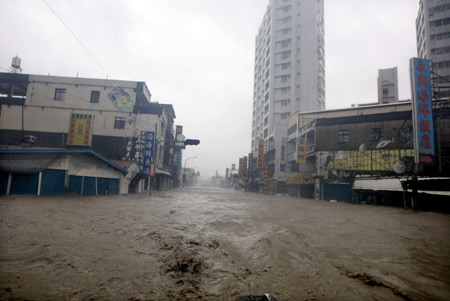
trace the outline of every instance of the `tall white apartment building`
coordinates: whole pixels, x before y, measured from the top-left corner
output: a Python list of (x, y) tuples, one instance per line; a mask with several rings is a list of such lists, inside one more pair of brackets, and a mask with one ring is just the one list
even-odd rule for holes
[(257, 35), (255, 43), (254, 86), (253, 102), (252, 131), (251, 149), (253, 154), (257, 153), (258, 139), (264, 139), (268, 145), (275, 147), (275, 158), (274, 177), (280, 180), (283, 176), (283, 168), (280, 169), (280, 147), (287, 134), (287, 123), (291, 114), (308, 111), (321, 110), (325, 108), (325, 67), (324, 44), (324, 0), (270, 0)]
[(433, 81), (435, 85), (435, 91), (441, 99), (450, 97), (450, 8), (450, 0), (420, 0), (420, 6), (416, 22), (417, 47), (418, 57), (428, 59), (432, 61)]
[(398, 76), (397, 67), (386, 69), (378, 69), (378, 77), (377, 79), (378, 83), (378, 103), (381, 104), (398, 102)]

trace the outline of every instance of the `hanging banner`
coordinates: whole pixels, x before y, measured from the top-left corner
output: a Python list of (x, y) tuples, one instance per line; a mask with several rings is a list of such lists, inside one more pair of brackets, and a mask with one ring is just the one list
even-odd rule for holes
[(307, 144), (306, 136), (303, 138), (301, 138), (297, 140), (297, 158), (296, 162), (299, 163), (306, 163), (306, 142)]
[(148, 177), (151, 173), (151, 164), (153, 160), (153, 150), (155, 137), (154, 132), (147, 131), (149, 132), (145, 132), (144, 156), (143, 169), (143, 173)]
[(431, 79), (430, 81), (430, 64), (429, 60), (417, 58), (412, 58), (410, 63), (412, 95), (413, 119), (415, 160), (416, 164), (434, 164), (435, 160), (434, 141), (433, 119), (432, 108)]
[(70, 121), (68, 134), (67, 145), (87, 146), (91, 146), (91, 134), (93, 122), (93, 116), (88, 114), (82, 114), (72, 113), (70, 117)]
[(258, 169), (262, 169), (264, 164), (264, 139), (259, 139), (258, 142), (258, 150), (257, 163), (257, 167)]

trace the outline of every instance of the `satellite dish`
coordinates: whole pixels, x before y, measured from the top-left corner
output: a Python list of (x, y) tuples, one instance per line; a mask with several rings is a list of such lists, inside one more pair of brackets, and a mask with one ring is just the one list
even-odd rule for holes
[(393, 168), (393, 170), (398, 174), (404, 173), (406, 169), (406, 166), (404, 162), (400, 160), (398, 160), (394, 163)]
[(383, 148), (384, 147), (391, 143), (391, 140), (381, 140), (381, 142), (380, 140), (376, 146), (377, 149)]
[(336, 155), (336, 159), (338, 160), (346, 158), (345, 157), (345, 155), (343, 151), (339, 151)]
[(181, 142), (185, 140), (185, 136), (182, 134), (178, 134), (176, 137), (176, 141)]
[(363, 153), (366, 151), (366, 147), (365, 144), (361, 144), (359, 148), (359, 150), (362, 154)]

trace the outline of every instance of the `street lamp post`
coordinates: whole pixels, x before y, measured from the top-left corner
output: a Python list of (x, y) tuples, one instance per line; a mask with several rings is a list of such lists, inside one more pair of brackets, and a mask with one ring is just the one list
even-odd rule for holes
[(183, 188), (185, 187), (186, 177), (186, 162), (191, 159), (195, 159), (197, 157), (189, 157), (191, 158), (187, 158), (184, 163), (183, 174)]

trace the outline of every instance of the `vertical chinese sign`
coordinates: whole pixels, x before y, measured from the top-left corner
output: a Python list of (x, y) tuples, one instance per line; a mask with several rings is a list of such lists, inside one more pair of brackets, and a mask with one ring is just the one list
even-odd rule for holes
[(151, 174), (151, 166), (153, 159), (153, 151), (155, 136), (154, 132), (147, 131), (149, 132), (145, 132), (145, 137), (144, 154), (143, 173), (148, 176)]
[(280, 172), (286, 172), (286, 141), (282, 139), (281, 142), (280, 159)]
[(264, 164), (264, 139), (259, 139), (258, 142), (258, 150), (257, 163), (257, 167), (258, 169), (262, 169)]
[[(182, 160), (182, 154), (181, 149), (183, 148), (178, 144), (181, 142), (175, 141), (174, 153), (173, 166), (181, 166)], [(176, 127), (176, 133), (175, 137), (178, 137), (178, 135), (182, 135), (183, 127), (184, 126), (178, 125)], [(180, 144), (184, 145), (184, 141)]]
[(307, 141), (306, 136), (303, 138), (301, 138), (297, 140), (297, 157), (296, 162), (299, 163), (305, 163), (306, 161), (306, 147)]
[(93, 116), (88, 114), (82, 114), (72, 113), (70, 119), (69, 129), (68, 136), (67, 145), (86, 146), (91, 146), (91, 135), (93, 120)]
[(411, 73), (412, 101), (413, 112), (414, 144), (415, 160), (416, 164), (434, 164), (435, 159), (434, 144), (433, 118), (432, 111), (432, 99), (430, 73), (430, 65), (429, 60), (417, 58), (412, 58), (410, 62)]

